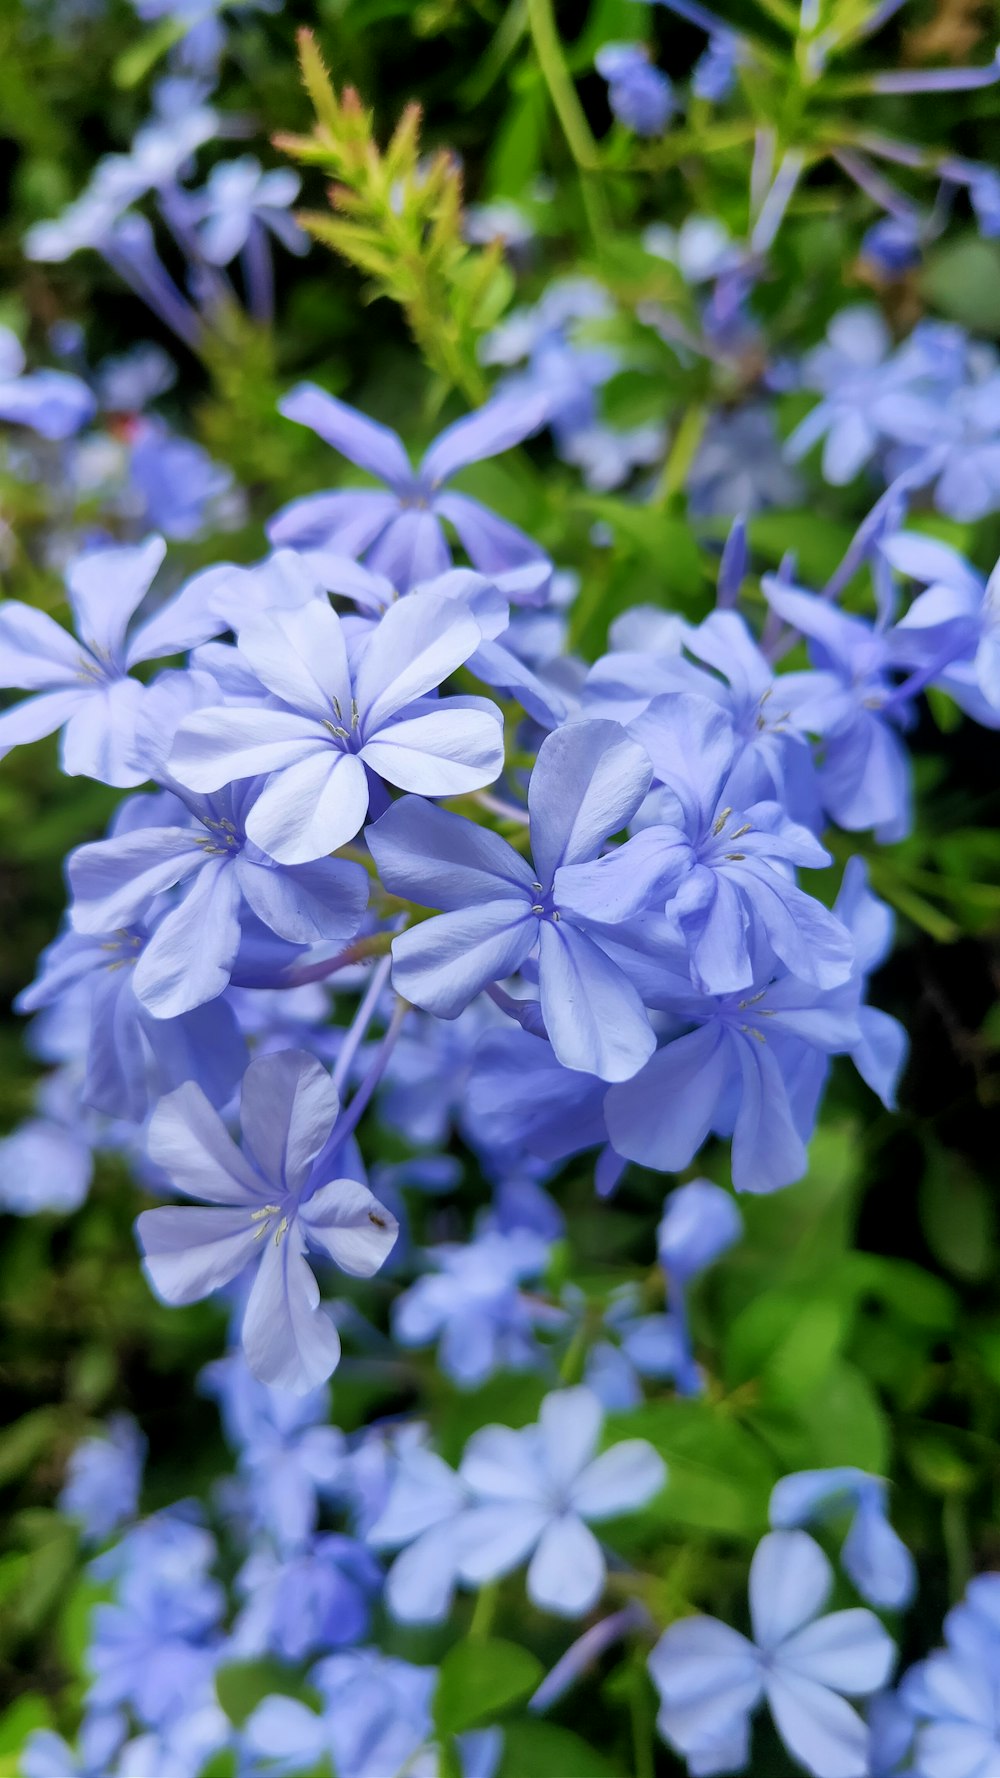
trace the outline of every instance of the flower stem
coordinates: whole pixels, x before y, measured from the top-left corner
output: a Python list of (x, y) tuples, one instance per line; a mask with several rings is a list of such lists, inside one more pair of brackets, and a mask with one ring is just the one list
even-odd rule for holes
[(339, 1093), (343, 1091), (359, 1048), (364, 1039), (391, 971), (392, 960), (390, 955), (386, 955), (375, 968), (350, 1025), (346, 1030), (332, 1075), (333, 1083)]
[(527, 18), (539, 65), (568, 146), (580, 176), (581, 192), (590, 232), (596, 246), (604, 245), (608, 232), (608, 221), (601, 189), (595, 178), (600, 172), (599, 154), (567, 65), (556, 27), (550, 0), (527, 0)]

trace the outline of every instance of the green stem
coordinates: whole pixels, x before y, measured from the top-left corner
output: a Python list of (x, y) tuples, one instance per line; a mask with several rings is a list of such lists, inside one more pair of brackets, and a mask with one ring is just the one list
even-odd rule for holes
[(708, 418), (708, 409), (702, 405), (695, 403), (688, 406), (683, 412), (667, 456), (654, 502), (656, 506), (667, 506), (677, 494), (682, 492), (702, 438)]
[(952, 1600), (958, 1600), (964, 1592), (972, 1572), (972, 1566), (963, 1500), (956, 1494), (950, 1494), (944, 1501), (942, 1512), (942, 1529), (947, 1559), (949, 1591)]
[(592, 135), (567, 66), (553, 16), (551, 0), (527, 0), (527, 18), (539, 65), (568, 146), (580, 176), (582, 197), (590, 231), (596, 245), (602, 245), (607, 234), (608, 222), (601, 190), (595, 179), (601, 170), (597, 146)]
[(629, 1690), (629, 1702), (632, 1734), (635, 1778), (655, 1778), (655, 1764), (648, 1696), (644, 1671), (640, 1664), (634, 1664), (631, 1671)]
[(491, 1582), (481, 1588), (477, 1596), (469, 1628), (468, 1635), (470, 1640), (483, 1640), (488, 1638), (492, 1627), (499, 1598), (499, 1586), (497, 1582)]

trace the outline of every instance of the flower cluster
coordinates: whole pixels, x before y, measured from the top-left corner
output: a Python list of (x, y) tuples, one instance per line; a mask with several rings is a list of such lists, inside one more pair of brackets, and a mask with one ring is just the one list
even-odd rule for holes
[[(965, 1461), (926, 1443), (924, 1413), (946, 1367), (930, 1356), (954, 1311), (908, 1261), (834, 1249), (854, 1210), (825, 1189), (826, 1146), (861, 1147), (830, 1105), (895, 1106), (911, 1038), (872, 980), (893, 951), (895, 911), (925, 910), (919, 848), (928, 730), (1000, 730), (1000, 567), (987, 521), (1000, 510), (1000, 355), (953, 320), (914, 314), (912, 277), (964, 191), (987, 241), (1000, 230), (993, 170), (877, 131), (850, 103), (993, 88), (998, 64), (843, 73), (897, 6), (768, 3), (768, 37), (684, 0), (663, 1), (699, 38), (694, 68), (667, 76), (648, 43), (582, 38), (608, 135), (595, 146), (545, 0), (532, 1), (493, 52), (501, 65), (527, 39), (573, 155), (573, 203), (599, 245), (609, 189), (711, 148), (739, 173), (716, 212), (705, 199), (536, 279), (563, 188), (462, 208), (455, 164), (419, 154), (415, 112), (381, 151), (356, 93), (334, 94), (309, 39), (302, 59), (319, 129), (278, 143), (335, 178), (333, 221), (292, 215), (299, 175), (209, 151), (253, 126), (221, 103), (226, 26), (220, 0), (133, 0), (168, 63), (128, 152), (106, 154), (67, 211), (30, 229), (25, 251), (40, 266), (95, 250), (213, 382), (199, 443), (154, 404), (192, 374), (152, 343), (92, 363), (81, 329), (49, 328), (50, 367), (32, 369), (15, 333), (0, 329), (3, 490), (39, 490), (20, 575), (0, 602), (0, 757), (15, 784), (47, 741), (80, 811), (65, 865), (65, 915), (15, 1002), (41, 1075), (29, 1113), (0, 1143), (0, 1203), (26, 1244), (111, 1179), (129, 1207), (127, 1314), (171, 1332), (156, 1387), (197, 1348), (198, 1392), (217, 1405), (229, 1458), (221, 1475), (206, 1428), (189, 1498), (168, 1502), (154, 1475), (169, 1418), (90, 1417), (105, 1385), (89, 1356), (71, 1371), (72, 1415), (54, 1437), (59, 1561), (79, 1546), (87, 1627), (75, 1745), (47, 1725), (25, 1737), (23, 1778), (566, 1778), (586, 1743), (545, 1715), (583, 1687), (632, 1717), (636, 1772), (653, 1773), (653, 1692), (662, 1757), (703, 1778), (778, 1758), (817, 1778), (993, 1778), (1000, 1769), (1000, 1576), (981, 1572), (944, 1620), (944, 1646), (895, 1677), (921, 1551), (897, 1492), (879, 1405), (849, 1357), (890, 1297), (912, 1318), (870, 1367), (902, 1376), (910, 1468), (940, 1477), (950, 1581), (967, 1570)], [(334, 359), (274, 356), (275, 244), (304, 256), (307, 224), (398, 300), (439, 380), (410, 434), (348, 403)], [(882, 300), (801, 315), (773, 291), (807, 180), (820, 163), (867, 205), (856, 270)], [(260, 411), (287, 453), (222, 448)], [(942, 184), (933, 209), (881, 170)], [(780, 129), (756, 116), (795, 71)], [(961, 1223), (956, 1274), (982, 1279)], [(103, 1264), (102, 1229), (72, 1283)], [(907, 1368), (922, 1340), (933, 1384)], [(0, 567), (22, 546), (1, 530)]]

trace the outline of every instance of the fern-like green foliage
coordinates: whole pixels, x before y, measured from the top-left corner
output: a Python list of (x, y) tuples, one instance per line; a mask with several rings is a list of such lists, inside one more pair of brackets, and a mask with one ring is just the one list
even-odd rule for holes
[(498, 241), (484, 248), (472, 248), (462, 237), (462, 179), (455, 157), (444, 149), (421, 156), (419, 105), (407, 104), (387, 146), (382, 150), (375, 137), (373, 119), (353, 88), (334, 89), (311, 31), (298, 34), (303, 79), (316, 112), (317, 123), (310, 136), (277, 135), (275, 145), (301, 163), (322, 169), (332, 179), (329, 194), (332, 215), (305, 211), (298, 216), (302, 225), (366, 276), (372, 298), (385, 296), (402, 307), (419, 350), (447, 389), (458, 389), (472, 404), (482, 401), (487, 389), (477, 356), (477, 342), (506, 309), (514, 288)]

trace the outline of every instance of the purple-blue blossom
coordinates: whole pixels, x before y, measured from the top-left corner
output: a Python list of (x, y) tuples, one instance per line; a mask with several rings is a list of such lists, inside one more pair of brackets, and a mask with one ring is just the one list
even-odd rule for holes
[(133, 1518), (137, 1510), (147, 1443), (133, 1419), (120, 1413), (109, 1420), (105, 1429), (81, 1441), (71, 1456), (64, 1485), (59, 1498), (60, 1509), (80, 1523), (83, 1536), (89, 1543), (100, 1543)]
[(773, 1528), (784, 1530), (848, 1518), (850, 1522), (841, 1550), (841, 1564), (862, 1597), (880, 1609), (901, 1610), (910, 1603), (916, 1588), (916, 1572), (912, 1557), (888, 1520), (888, 1488), (884, 1479), (859, 1469), (845, 1468), (801, 1472), (781, 1478), (771, 1493), (770, 1518)]
[(453, 528), (474, 567), (487, 574), (538, 561), (544, 554), (527, 535), (471, 497), (449, 490), (447, 484), (461, 468), (504, 452), (534, 434), (549, 417), (546, 399), (515, 400), (499, 397), (445, 429), (425, 453), (416, 471), (399, 436), (313, 385), (303, 383), (281, 402), (280, 410), (287, 418), (309, 427), (353, 463), (386, 484), (386, 493), (360, 489), (308, 496), (283, 509), (270, 523), (269, 536), (275, 546), (320, 547), (360, 558), (402, 590), (446, 571), (453, 561), (443, 521)]
[[(360, 864), (323, 857), (307, 864), (278, 865), (246, 837), (245, 820), (263, 785), (253, 778), (201, 798), (177, 786), (184, 825), (136, 825), (127, 832), (75, 849), (67, 863), (74, 929), (91, 935), (128, 928), (154, 908), (163, 914), (137, 960), (132, 983), (139, 1001), (158, 1018), (173, 1018), (216, 998), (229, 985), (243, 938), (240, 916), (248, 909), (273, 933), (295, 945), (325, 942), (340, 950), (358, 933), (368, 900), (368, 879)], [(171, 713), (161, 697), (157, 714), (165, 718)], [(156, 760), (147, 753), (152, 774), (159, 775)]]
[(558, 1058), (564, 1065), (615, 1080), (636, 1073), (655, 1043), (639, 994), (602, 945), (607, 935), (589, 889), (595, 862), (605, 841), (633, 817), (648, 788), (652, 771), (645, 753), (616, 723), (574, 723), (545, 737), (527, 790), (533, 863), (529, 863), (502, 838), (462, 818), (410, 798), (394, 805), (372, 830), (368, 840), (383, 881), (392, 892), (443, 912), (400, 935), (393, 943), (393, 979), (399, 993), (440, 1017), (456, 1017), (483, 988), (521, 969), (537, 946), (541, 1017)]
[(21, 425), (49, 440), (64, 440), (79, 432), (93, 416), (97, 404), (93, 393), (80, 378), (65, 371), (44, 369), (26, 374), (24, 353), (15, 335), (8, 328), (0, 327), (0, 421)]
[(437, 1342), (437, 1358), (442, 1371), (462, 1388), (475, 1389), (498, 1370), (536, 1369), (541, 1357), (536, 1337), (537, 1327), (562, 1318), (521, 1287), (543, 1274), (548, 1258), (548, 1242), (525, 1229), (508, 1233), (486, 1232), (463, 1244), (442, 1244), (427, 1251), (431, 1267), (395, 1300), (392, 1319), (394, 1337), (403, 1347), (418, 1347)]
[(192, 1302), (231, 1282), (252, 1265), (255, 1274), (242, 1321), (241, 1341), (250, 1370), (262, 1381), (302, 1394), (324, 1382), (338, 1364), (340, 1341), (305, 1255), (308, 1249), (354, 1276), (371, 1276), (384, 1261), (396, 1237), (396, 1221), (360, 1182), (337, 1175), (339, 1097), (328, 1074), (311, 1056), (285, 1050), (255, 1059), (246, 1071), (241, 1096), (242, 1148), (237, 1147), (198, 1085), (192, 1079), (159, 1104), (150, 1125), (147, 1149), (175, 1187), (203, 1206), (172, 1206), (142, 1212), (136, 1226), (148, 1276), (161, 1298), (174, 1305)]
[(450, 599), (427, 596), (394, 604), (371, 632), (356, 663), (350, 660), (344, 624), (323, 599), (250, 622), (239, 634), (239, 656), (262, 683), (261, 704), (205, 708), (181, 723), (167, 764), (174, 778), (197, 793), (211, 793), (237, 781), (262, 776), (266, 782), (245, 817), (246, 836), (284, 866), (310, 863), (353, 839), (368, 816), (372, 790), (381, 780), (429, 796), (455, 795), (482, 787), (498, 776), (503, 760), (501, 714), (488, 700), (464, 695), (438, 699), (429, 695), (473, 654), (482, 637), (478, 624)]
[(488, 1426), (471, 1435), (458, 1473), (473, 1499), (462, 1525), (459, 1573), (464, 1584), (478, 1586), (507, 1574), (527, 1561), (526, 1593), (535, 1606), (563, 1617), (580, 1617), (594, 1605), (604, 1590), (606, 1559), (590, 1525), (640, 1509), (660, 1491), (666, 1480), (666, 1465), (645, 1439), (626, 1440), (597, 1454), (604, 1415), (599, 1400), (583, 1386), (552, 1393), (542, 1403), (537, 1424), (516, 1431), (504, 1426)]
[(136, 665), (181, 652), (217, 632), (217, 624), (182, 599), (168, 602), (147, 618), (132, 622), (166, 554), (163, 540), (153, 537), (142, 544), (97, 551), (77, 558), (67, 570), (67, 589), (77, 634), (70, 634), (45, 612), (13, 600), (0, 603), (0, 649), (3, 655), (2, 684), (36, 694), (0, 714), (0, 757), (10, 749), (63, 729), (62, 768), (69, 776), (84, 775), (121, 788), (142, 784), (147, 773), (134, 760), (137, 727), (147, 690), (130, 672)]
[(796, 1761), (816, 1778), (868, 1778), (868, 1728), (848, 1698), (868, 1697), (886, 1684), (896, 1653), (887, 1632), (871, 1612), (860, 1608), (823, 1614), (833, 1583), (833, 1570), (817, 1544), (802, 1530), (771, 1532), (759, 1543), (751, 1565), (749, 1587), (752, 1640), (713, 1617), (684, 1617), (665, 1630), (648, 1661), (660, 1699), (658, 1727), (667, 1744), (683, 1755), (696, 1778), (745, 1769), (749, 1759), (751, 1717), (765, 1700), (780, 1738)]
[(668, 77), (652, 65), (645, 47), (639, 43), (616, 42), (603, 45), (595, 57), (596, 70), (608, 83), (608, 102), (616, 119), (640, 136), (651, 137), (661, 135), (670, 121), (674, 108), (673, 89)]

